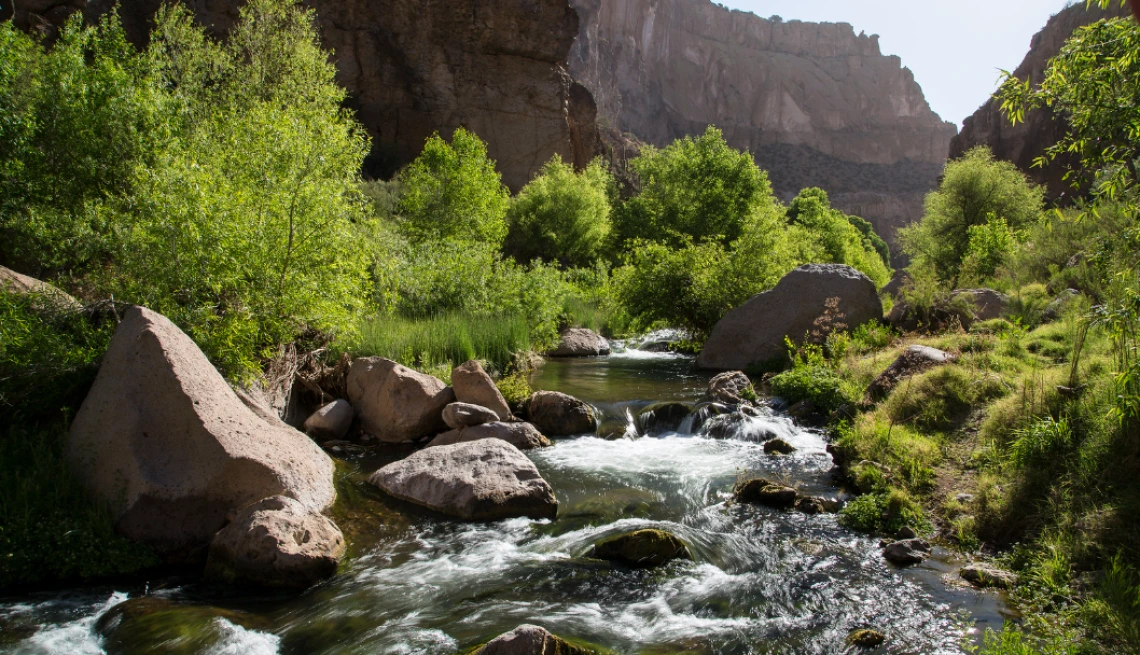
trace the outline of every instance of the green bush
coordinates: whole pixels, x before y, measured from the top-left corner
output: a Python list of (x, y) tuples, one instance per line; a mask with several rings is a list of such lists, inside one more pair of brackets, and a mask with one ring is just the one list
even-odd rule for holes
[(894, 534), (906, 526), (921, 532), (929, 531), (930, 525), (921, 506), (905, 491), (893, 489), (892, 490), (862, 495), (847, 504), (840, 512), (840, 524), (856, 531)]
[(772, 377), (769, 383), (772, 394), (792, 403), (803, 401), (809, 401), (821, 411), (830, 412), (853, 400), (844, 389), (843, 380), (832, 367), (819, 365), (801, 365)]
[(443, 239), (480, 242), (500, 246), (507, 233), (506, 215), (509, 205), (509, 192), (502, 184), (494, 162), (488, 158), (486, 144), (476, 135), (461, 127), (454, 131), (450, 145), (436, 133), (428, 139), (421, 154), (399, 174), (398, 180), (403, 192), (398, 207), (399, 223), (403, 232), (415, 241)]
[(558, 263), (565, 267), (582, 267), (594, 265), (602, 255), (611, 231), (611, 199), (617, 192), (613, 177), (600, 161), (596, 160), (578, 174), (556, 154), (535, 178), (513, 199), (508, 214), (509, 230), (505, 250), (522, 263), (536, 259)]
[(530, 328), (527, 318), (519, 314), (497, 315), (476, 315), (461, 313), (449, 313), (425, 318), (404, 318), (397, 316), (382, 316), (365, 321), (361, 328), (359, 338), (349, 347), (353, 354), (361, 356), (381, 356), (421, 370), (445, 366), (455, 366), (472, 359), (488, 361), (500, 371), (507, 369), (516, 353), (525, 352), (531, 349)]

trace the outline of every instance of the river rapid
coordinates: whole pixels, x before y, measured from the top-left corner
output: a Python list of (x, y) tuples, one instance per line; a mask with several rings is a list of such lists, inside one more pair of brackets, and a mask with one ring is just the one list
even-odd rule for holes
[[(701, 409), (708, 376), (694, 371), (690, 357), (629, 349), (604, 358), (548, 361), (531, 381), (536, 389), (563, 391), (594, 404), (606, 417), (602, 433), (626, 437), (609, 440), (593, 435), (559, 439), (553, 447), (528, 453), (561, 502), (556, 522), (521, 519), (470, 525), (433, 516), (384, 498), (364, 485), (365, 476), (400, 453), (352, 458), (341, 484), (353, 498), (338, 520), (352, 544), (351, 558), (336, 578), (301, 595), (284, 596), (217, 587), (188, 574), (173, 573), (153, 580), (0, 598), (0, 653), (71, 655), (119, 653), (454, 655), (524, 623), (540, 624), (555, 633), (629, 654), (658, 655), (832, 654), (857, 651), (844, 641), (855, 628), (876, 628), (889, 640), (871, 653), (959, 654), (987, 628), (1001, 628), (1003, 607), (1000, 597), (951, 584), (956, 561), (944, 551), (918, 567), (899, 569), (882, 560), (877, 539), (841, 528), (834, 514), (808, 515), (729, 503), (735, 482), (756, 475), (788, 483), (811, 495), (843, 499), (832, 483), (824, 433), (799, 427), (769, 406), (740, 420), (724, 439), (707, 438)], [(592, 544), (607, 536), (645, 527), (666, 529), (688, 542), (694, 558), (653, 570), (633, 570), (586, 558)], [(688, 403), (695, 411), (678, 425), (652, 431), (638, 430), (636, 416), (645, 407), (660, 400)], [(773, 433), (793, 445), (797, 452), (784, 456), (765, 455), (758, 435)], [(129, 598), (145, 611), (115, 614), (112, 608)]]

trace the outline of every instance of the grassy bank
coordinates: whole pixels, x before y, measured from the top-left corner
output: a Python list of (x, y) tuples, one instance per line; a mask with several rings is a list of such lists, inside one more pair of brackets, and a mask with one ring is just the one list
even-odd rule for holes
[(504, 371), (510, 366), (516, 353), (531, 351), (532, 343), (527, 318), (520, 314), (485, 316), (460, 313), (451, 313), (419, 319), (386, 316), (369, 319), (362, 323), (359, 338), (349, 349), (358, 356), (381, 356), (421, 370), (445, 369), (472, 359), (487, 361), (500, 371)]

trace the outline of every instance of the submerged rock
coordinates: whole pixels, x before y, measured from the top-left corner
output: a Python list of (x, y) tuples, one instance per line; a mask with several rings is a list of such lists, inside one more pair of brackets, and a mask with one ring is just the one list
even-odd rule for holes
[(886, 397), (901, 381), (935, 366), (953, 362), (956, 358), (949, 353), (927, 346), (915, 345), (909, 347), (900, 354), (891, 365), (870, 384), (866, 391), (866, 398), (868, 402), (876, 402)]
[(455, 397), (457, 401), (485, 407), (496, 413), (499, 418), (505, 420), (511, 418), (511, 411), (504, 397), (490, 377), (476, 360), (469, 361), (453, 369), (451, 376)]
[(548, 391), (538, 391), (531, 395), (525, 403), (525, 417), (547, 436), (565, 436), (594, 433), (597, 426), (595, 411), (590, 405), (564, 393)]
[(689, 549), (682, 540), (666, 531), (654, 529), (644, 529), (602, 540), (591, 549), (590, 557), (619, 562), (633, 567), (648, 568), (660, 566), (676, 559), (692, 559)]
[(686, 404), (677, 402), (663, 402), (651, 405), (641, 410), (638, 415), (637, 422), (640, 433), (650, 435), (676, 431), (691, 412), (690, 406)]
[(783, 439), (776, 438), (764, 444), (763, 449), (766, 454), (783, 455), (791, 454), (795, 452), (796, 448)]
[(608, 355), (611, 351), (609, 343), (604, 337), (591, 330), (583, 328), (571, 328), (561, 333), (560, 342), (556, 348), (547, 354), (552, 357), (590, 357)]
[(532, 625), (523, 625), (496, 638), (477, 650), (471, 655), (599, 655), (597, 651), (572, 645), (541, 627)]
[(873, 629), (859, 629), (850, 633), (846, 640), (847, 645), (867, 649), (875, 648), (883, 644), (886, 640), (886, 636), (882, 633)]
[(904, 566), (920, 563), (930, 556), (930, 545), (921, 539), (911, 538), (893, 542), (884, 547), (883, 552), (884, 558), (897, 565)]
[(733, 412), (709, 417), (702, 425), (701, 430), (708, 438), (721, 439), (726, 439), (730, 438), (761, 442), (776, 438), (776, 434), (770, 430), (753, 422), (753, 415), (741, 411)]
[(311, 415), (304, 423), (304, 431), (318, 441), (343, 439), (350, 429), (355, 416), (355, 411), (349, 402), (341, 398), (323, 406)]
[(750, 504), (758, 504), (777, 509), (789, 509), (795, 505), (797, 498), (797, 492), (793, 488), (774, 483), (768, 480), (757, 478), (738, 484), (734, 490), (734, 497), (738, 502)]
[(276, 495), (258, 502), (241, 510), (232, 522), (216, 534), (210, 545), (206, 569), (207, 575), (228, 582), (245, 582), (269, 587), (306, 588), (334, 575), (347, 547), (341, 532), (331, 520), (321, 514), (308, 509), (293, 499)]
[(393, 497), (445, 514), (467, 520), (496, 520), (523, 516), (538, 519), (556, 517), (558, 505), (551, 487), (540, 475), (534, 465), (520, 450), (500, 439), (489, 438), (471, 442), (427, 448), (382, 468), (369, 477), (368, 481)]
[[(269, 628), (264, 619), (253, 614), (190, 603), (180, 603), (152, 596), (142, 596), (126, 600), (112, 607), (95, 622), (94, 631), (100, 638), (100, 651), (113, 655), (196, 655), (202, 653), (222, 653), (228, 637), (227, 628), (232, 631), (234, 626), (250, 630)], [(73, 650), (77, 654), (85, 651)]]
[(828, 305), (833, 303), (831, 327), (851, 330), (868, 321), (882, 319), (882, 305), (874, 283), (867, 276), (850, 266), (835, 264), (809, 264), (798, 268), (785, 275), (773, 289), (754, 296), (742, 305), (728, 312), (714, 327), (697, 360), (698, 366), (705, 369), (724, 370), (738, 370), (786, 356), (785, 337), (798, 342), (808, 333), (822, 329), (816, 322), (829, 310)]
[(514, 422), (508, 423), (495, 421), (476, 426), (448, 431), (437, 436), (428, 444), (428, 448), (474, 441), (490, 438), (500, 439), (521, 450), (526, 450), (550, 446), (551, 442), (535, 428), (532, 424), (524, 422)]
[(384, 443), (408, 443), (443, 431), (447, 428), (442, 419), (442, 410), (456, 399), (454, 392), (439, 379), (410, 369), (390, 360), (379, 357), (369, 357), (355, 359), (350, 366), (347, 382), (349, 399), (358, 412), (364, 430)]
[(1015, 574), (984, 563), (973, 563), (962, 568), (959, 573), (961, 578), (972, 585), (979, 588), (986, 588), (1009, 589), (1016, 584), (1017, 578)]
[(494, 411), (482, 406), (461, 402), (454, 402), (447, 405), (442, 412), (442, 417), (446, 425), (453, 429), (459, 429), (478, 426), (487, 423), (499, 421), (501, 417), (497, 415)]
[(742, 371), (728, 371), (716, 375), (708, 383), (708, 394), (714, 401), (729, 404), (739, 404), (746, 401), (741, 394), (752, 387), (752, 381)]
[(68, 457), (73, 469), (96, 498), (109, 507), (117, 527), (127, 537), (150, 545), (170, 558), (198, 560), (231, 513), (269, 496), (287, 495), (316, 513), (327, 509), (335, 498), (333, 461), (308, 437), (294, 429), (266, 423), (246, 407), (191, 339), (165, 317), (141, 307), (130, 307), (117, 328), (95, 382), (71, 426)]

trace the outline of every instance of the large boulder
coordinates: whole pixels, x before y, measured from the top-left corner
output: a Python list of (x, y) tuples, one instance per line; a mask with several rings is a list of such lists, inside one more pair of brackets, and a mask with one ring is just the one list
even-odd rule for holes
[(715, 402), (730, 404), (739, 404), (745, 402), (743, 394), (753, 387), (752, 383), (746, 374), (740, 371), (727, 371), (715, 375), (710, 381), (708, 387), (708, 394)]
[(304, 424), (305, 432), (319, 441), (343, 439), (350, 429), (355, 416), (355, 411), (348, 401), (342, 399), (338, 399), (321, 407), (308, 418)]
[(905, 269), (899, 269), (894, 274), (891, 279), (879, 292), (881, 296), (888, 296), (898, 300), (902, 299), (904, 290), (913, 283), (913, 278)]
[(915, 345), (909, 347), (882, 373), (869, 385), (866, 391), (866, 399), (870, 402), (876, 402), (885, 397), (903, 380), (935, 366), (953, 362), (955, 358), (952, 354), (927, 346)]
[(449, 428), (458, 429), (476, 426), (491, 422), (499, 421), (500, 417), (493, 411), (485, 407), (468, 403), (455, 402), (447, 405), (444, 409), (442, 415), (444, 422)]
[(1002, 317), (1008, 308), (1009, 302), (1009, 297), (1002, 293), (991, 289), (982, 288), (978, 289), (960, 289), (952, 292), (951, 299), (964, 298), (972, 304), (974, 311), (974, 318), (978, 321), (985, 321)]
[(548, 391), (539, 391), (532, 394), (525, 403), (525, 417), (544, 434), (550, 436), (565, 436), (589, 433), (595, 433), (597, 421), (594, 409), (588, 404), (564, 393)]
[(606, 539), (593, 546), (590, 556), (600, 559), (619, 562), (633, 567), (644, 568), (658, 567), (676, 559), (692, 559), (689, 549), (681, 539), (666, 531), (654, 529), (644, 529)]
[(477, 426), (453, 430), (440, 434), (429, 443), (428, 447), (442, 446), (475, 441), (482, 439), (493, 438), (500, 439), (521, 450), (526, 450), (550, 446), (551, 442), (535, 428), (532, 424), (524, 422), (496, 422), (483, 423)]
[(302, 588), (308, 587), (334, 575), (347, 547), (342, 533), (330, 519), (285, 496), (273, 496), (243, 508), (231, 523), (217, 533), (210, 544), (206, 568), (207, 575), (228, 582), (242, 582), (271, 587)]
[(451, 379), (456, 399), (460, 402), (468, 403), (485, 407), (493, 411), (502, 419), (507, 419), (511, 417), (511, 411), (505, 399), (491, 378), (477, 360), (471, 360), (453, 369)]
[(50, 284), (4, 267), (0, 265), (0, 290), (23, 295), (35, 295), (44, 301), (44, 305), (58, 310), (77, 310), (82, 309), (82, 305), (73, 297), (56, 287)]
[(496, 520), (521, 516), (554, 519), (558, 505), (551, 487), (540, 475), (534, 465), (520, 450), (500, 439), (489, 438), (471, 442), (427, 448), (375, 471), (368, 481), (393, 497), (422, 506), (440, 513), (468, 520)]
[(310, 439), (298, 431), (262, 421), (245, 406), (190, 338), (163, 316), (141, 307), (130, 307), (117, 329), (92, 388), (71, 426), (68, 455), (72, 468), (94, 495), (109, 507), (120, 532), (172, 556), (199, 557), (232, 512), (269, 496), (285, 495), (316, 513), (327, 509), (335, 499), (333, 461)]
[(609, 342), (602, 336), (591, 330), (583, 328), (572, 328), (561, 332), (560, 341), (557, 347), (547, 354), (553, 357), (589, 357), (607, 355), (611, 352)]
[(596, 655), (595, 651), (575, 646), (556, 636), (543, 628), (532, 625), (523, 625), (494, 639), (476, 651), (473, 655)]
[(874, 283), (864, 274), (849, 266), (834, 264), (809, 264), (798, 268), (784, 276), (773, 289), (754, 296), (742, 305), (728, 312), (714, 327), (697, 359), (699, 368), (717, 370), (738, 370), (786, 356), (785, 338), (789, 338), (798, 343), (807, 335), (817, 331), (822, 336), (831, 329), (852, 329), (870, 320), (882, 320), (882, 305)]
[(355, 359), (350, 366), (347, 382), (349, 400), (356, 409), (364, 430), (381, 441), (388, 443), (402, 443), (413, 442), (446, 430), (442, 417), (442, 410), (455, 399), (454, 391), (437, 378), (410, 369), (390, 360), (378, 357)]

